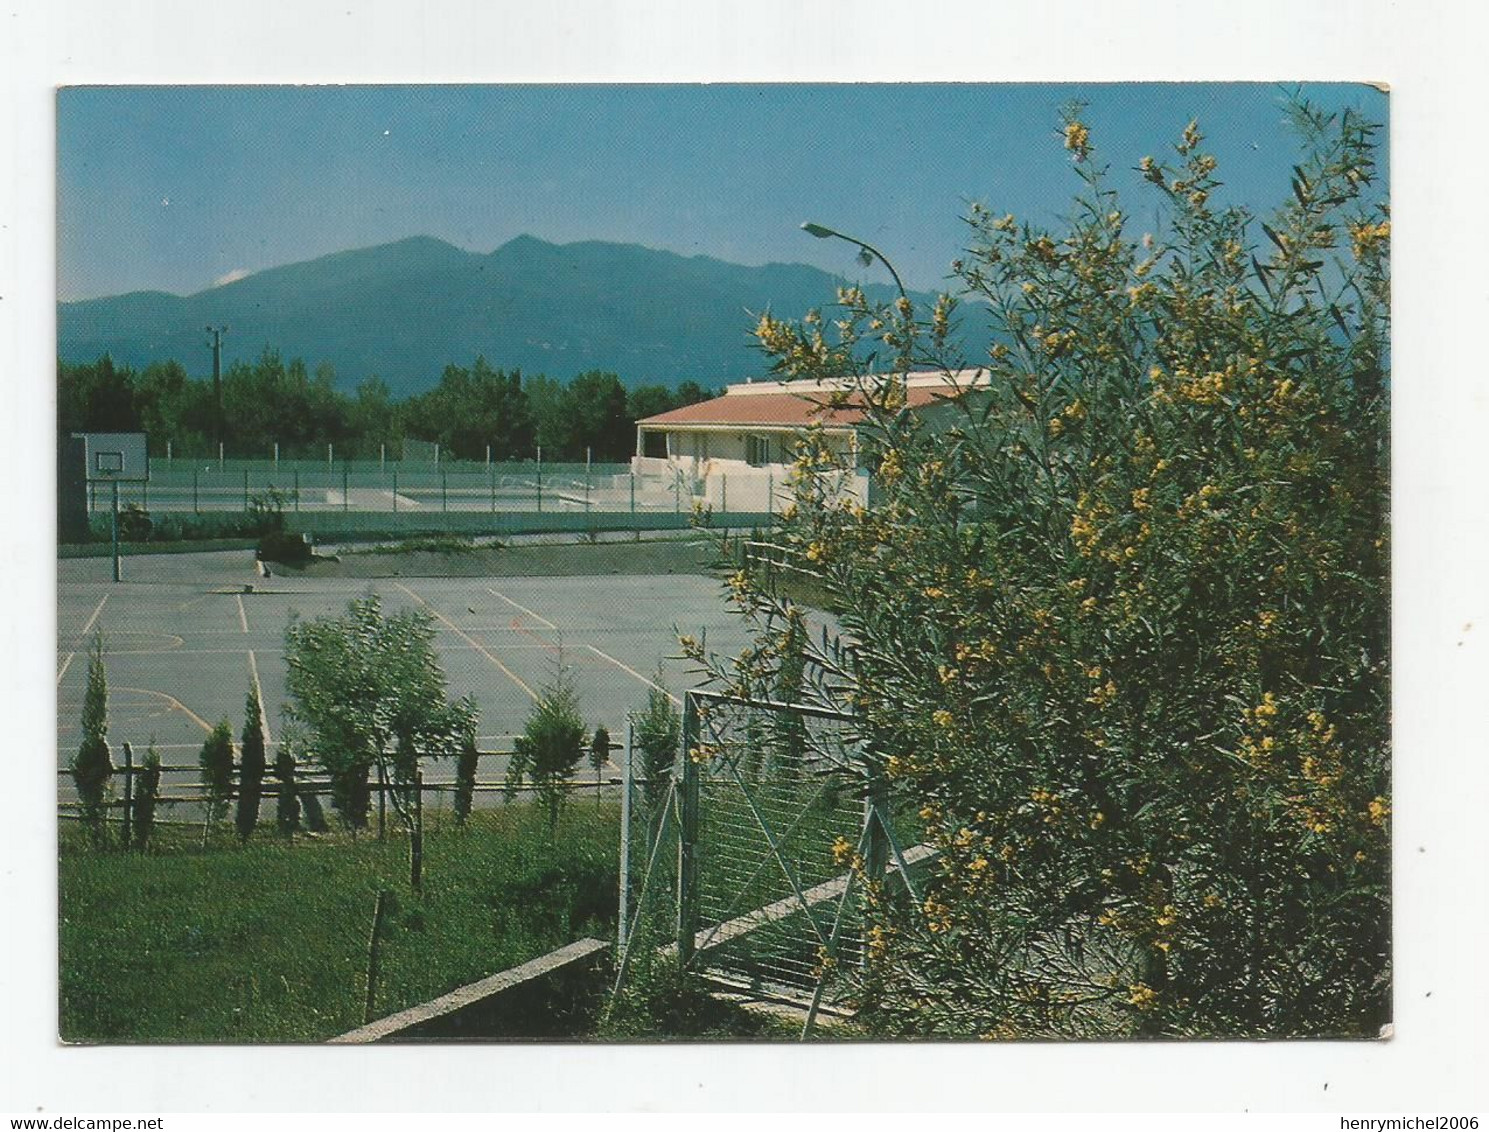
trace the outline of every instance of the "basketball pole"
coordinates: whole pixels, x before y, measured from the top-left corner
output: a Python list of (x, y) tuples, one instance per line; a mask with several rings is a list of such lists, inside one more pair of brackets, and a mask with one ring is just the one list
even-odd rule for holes
[(118, 480), (111, 480), (111, 532), (112, 554), (112, 579), (116, 584), (121, 580), (118, 521), (119, 515), (119, 501)]

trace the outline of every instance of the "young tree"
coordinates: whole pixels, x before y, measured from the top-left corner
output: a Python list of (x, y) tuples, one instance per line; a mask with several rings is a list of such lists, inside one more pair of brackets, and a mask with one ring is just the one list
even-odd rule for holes
[(212, 729), (199, 754), (199, 763), (206, 804), (206, 812), (203, 829), (203, 845), (205, 846), (210, 826), (225, 815), (233, 787), (234, 769), (234, 749), (231, 723), (226, 718)]
[(89, 650), (88, 670), (81, 721), (82, 742), (72, 761), (71, 770), (79, 799), (80, 812), (88, 826), (95, 845), (102, 846), (105, 836), (105, 816), (108, 785), (114, 772), (107, 740), (107, 686), (101, 635), (95, 635)]
[(457, 824), (464, 825), (472, 809), (479, 755), (473, 728), (463, 737), (456, 768), (454, 803), (454, 811)]
[(241, 742), (238, 801), (236, 815), (236, 828), (241, 841), (247, 842), (258, 822), (263, 780), (266, 767), (266, 747), (263, 723), (263, 715), (258, 691), (255, 686), (248, 691), (245, 707), (245, 719)]
[(602, 782), (602, 771), (610, 756), (610, 737), (607, 729), (602, 726), (597, 726), (592, 737), (589, 754), (589, 762), (596, 775), (596, 805), (600, 800), (600, 789)]
[(515, 751), (508, 768), (507, 785), (509, 794), (530, 781), (538, 800), (547, 810), (550, 836), (556, 831), (560, 811), (567, 798), (567, 786), (585, 754), (585, 735), (577, 692), (568, 669), (561, 664), (532, 708), (521, 735), (515, 741)]
[[(1138, 238), (1075, 108), (1059, 131), (1082, 186), (1066, 229), (1052, 232), (976, 206), (961, 281), (993, 326), (976, 384), (944, 353), (957, 303), (945, 296), (928, 313), (844, 291), (836, 336), (814, 314), (799, 324), (763, 318), (757, 333), (788, 377), (870, 372), (863, 350), (885, 348), (894, 370), (860, 380), (877, 500), (869, 511), (812, 490), (823, 478), (808, 459), (788, 537), (831, 593), (845, 637), (809, 654), (805, 696), (858, 712), (870, 752), (864, 773), (883, 773), (918, 813), (939, 860), (913, 908), (887, 887), (871, 907), (869, 1019), (884, 1032), (1020, 1036), (1372, 1036), (1390, 1015), (1387, 517), (1388, 211), (1375, 182), (1374, 128), (1350, 111), (1334, 116), (1297, 106), (1305, 150), (1284, 205), (1267, 225), (1216, 201), (1222, 187), (1196, 124), (1184, 129), (1171, 162), (1145, 158), (1137, 175), (1157, 192), (1168, 222)], [(775, 681), (785, 600), (745, 576), (736, 588), (743, 609), (771, 616), (777, 632), (727, 675), (748, 691)], [(907, 413), (903, 373), (938, 362), (966, 388), (935, 413)]]
[(681, 742), (681, 716), (668, 694), (659, 687), (663, 674), (659, 668), (648, 697), (646, 710), (632, 715), (634, 748), (640, 752), (643, 793), (649, 810), (655, 812), (666, 792)]
[(146, 851), (153, 832), (153, 821), (158, 801), (161, 776), (161, 762), (152, 737), (136, 781), (133, 800), (134, 834), (134, 848), (141, 852)]
[(290, 733), (282, 734), (274, 765), (274, 772), (279, 784), (276, 806), (276, 825), (281, 834), (291, 836), (300, 828), (301, 806), (296, 781), (296, 760), (294, 744)]
[(332, 799), (344, 822), (354, 831), (366, 827), (370, 802), (368, 774), (376, 768), (400, 819), (412, 830), (415, 769), (419, 758), (455, 755), (476, 721), (474, 704), (467, 699), (451, 703), (446, 698), (445, 678), (434, 652), (433, 616), (423, 610), (407, 609), (385, 617), (377, 596), (352, 600), (345, 615), (292, 622), (286, 631), (288, 686), (293, 698), (289, 716), (306, 727), (311, 754), (332, 777)]

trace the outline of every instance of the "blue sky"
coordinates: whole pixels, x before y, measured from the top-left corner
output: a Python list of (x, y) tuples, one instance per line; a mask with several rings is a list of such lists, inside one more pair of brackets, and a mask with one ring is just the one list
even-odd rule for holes
[[(1283, 199), (1297, 149), (1283, 112), (1284, 88), (1274, 84), (722, 85), (684, 86), (75, 87), (58, 94), (58, 298), (69, 300), (146, 288), (189, 294), (245, 272), (423, 233), (483, 253), (522, 233), (559, 243), (590, 239), (627, 242), (743, 263), (805, 262), (848, 276), (872, 278), (842, 242), (813, 240), (797, 229), (807, 218), (855, 235), (884, 250), (913, 288), (938, 287), (960, 250), (968, 201), (1046, 221), (1056, 218), (1077, 184), (1055, 132), (1060, 107), (1073, 98), (1086, 101), (1093, 139), (1140, 218), (1149, 204), (1132, 168), (1144, 154), (1162, 155), (1190, 118), (1198, 118), (1218, 159), (1228, 200), (1264, 210)], [(1326, 108), (1352, 106), (1385, 123), (1387, 96), (1366, 85), (1313, 84), (1303, 91)]]

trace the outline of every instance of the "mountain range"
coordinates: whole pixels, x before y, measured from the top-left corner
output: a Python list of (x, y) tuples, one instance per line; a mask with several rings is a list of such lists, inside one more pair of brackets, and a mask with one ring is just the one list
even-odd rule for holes
[[(177, 359), (196, 377), (211, 371), (204, 327), (226, 325), (223, 364), (256, 358), (267, 346), (314, 367), (325, 361), (335, 367), (338, 386), (348, 391), (375, 374), (399, 397), (431, 388), (447, 363), (468, 365), (479, 353), (494, 367), (563, 379), (593, 368), (616, 372), (627, 386), (694, 380), (706, 386), (762, 375), (768, 367), (751, 334), (757, 315), (768, 309), (785, 318), (833, 304), (842, 279), (810, 266), (774, 263), (752, 267), (625, 244), (586, 242), (558, 245), (521, 235), (488, 254), (469, 252), (434, 238), (418, 237), (275, 267), (188, 296), (149, 291), (58, 304), (59, 356), (64, 362), (89, 362), (105, 354), (137, 369), (157, 360)], [(869, 286), (870, 298), (889, 299), (895, 292), (886, 286)]]

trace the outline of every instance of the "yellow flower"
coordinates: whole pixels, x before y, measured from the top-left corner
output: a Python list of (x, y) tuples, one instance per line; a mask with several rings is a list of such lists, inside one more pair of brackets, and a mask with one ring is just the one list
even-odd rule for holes
[(1156, 992), (1150, 987), (1143, 983), (1139, 983), (1129, 986), (1129, 997), (1127, 1002), (1143, 1012), (1148, 1012), (1156, 1007), (1158, 997)]
[(1083, 160), (1089, 151), (1089, 132), (1086, 126), (1078, 121), (1072, 121), (1066, 125), (1064, 137), (1065, 148), (1074, 152), (1078, 160)]
[(945, 709), (937, 709), (932, 716), (932, 720), (935, 725), (943, 729), (950, 729), (954, 726), (955, 720), (951, 712)]
[(1370, 822), (1377, 827), (1383, 828), (1390, 813), (1390, 805), (1384, 797), (1378, 796), (1368, 804), (1368, 814)]
[(832, 846), (832, 853), (835, 864), (842, 866), (850, 861), (854, 853), (854, 847), (844, 836), (838, 836)]
[(1390, 238), (1390, 222), (1386, 220), (1377, 224), (1363, 223), (1356, 225), (1351, 225), (1349, 229), (1353, 253), (1357, 259), (1361, 259), (1375, 251), (1377, 247)]
[(819, 542), (813, 542), (808, 547), (805, 553), (808, 560), (814, 562), (822, 561), (825, 557), (827, 552), (825, 546)]

